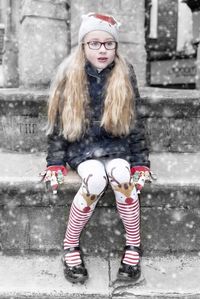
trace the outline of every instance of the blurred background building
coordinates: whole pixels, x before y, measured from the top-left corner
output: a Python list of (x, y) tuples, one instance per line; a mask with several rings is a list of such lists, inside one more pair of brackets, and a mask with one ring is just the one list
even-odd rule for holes
[[(175, 0), (166, 1), (164, 0), (150, 0), (146, 2), (146, 10), (147, 14), (146, 21), (146, 39), (147, 61), (147, 84), (153, 86), (163, 86), (195, 88), (197, 84), (197, 51), (199, 40), (200, 17), (199, 12), (192, 13), (194, 12), (189, 5), (192, 1)], [(200, 3), (197, 4), (200, 8)]]
[(200, 88), (199, 69), (199, 57), (198, 50), (200, 31), (200, 1), (196, 0), (143, 0), (139, 1), (133, 0), (112, 0), (108, 2), (104, 0), (95, 1), (89, 0), (82, 1), (78, 0), (0, 0), (0, 87), (30, 87), (39, 88), (48, 86), (53, 73), (58, 65), (70, 52), (77, 44), (77, 34), (82, 14), (92, 11), (111, 13), (122, 23), (121, 32), (121, 49), (135, 67), (140, 86), (153, 86), (187, 88)]

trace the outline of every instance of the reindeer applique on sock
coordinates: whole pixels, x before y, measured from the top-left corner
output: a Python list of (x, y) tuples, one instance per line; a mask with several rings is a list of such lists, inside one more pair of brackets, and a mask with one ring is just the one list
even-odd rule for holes
[[(115, 167), (111, 169), (111, 173), (108, 176), (113, 190), (118, 192), (122, 195), (121, 198), (126, 204), (132, 204), (135, 199), (137, 196), (136, 191), (135, 184), (132, 180), (131, 174), (130, 177), (129, 182), (121, 183), (116, 179), (113, 173), (115, 169)], [(130, 173), (130, 171), (128, 167), (126, 167), (129, 173)], [(112, 184), (114, 183), (118, 184), (116, 185)]]
[[(93, 175), (91, 174), (89, 174), (88, 177), (83, 179), (82, 192), (81, 194), (83, 198), (84, 199), (86, 204), (87, 204), (83, 209), (84, 212), (88, 212), (92, 209), (93, 210), (96, 204), (96, 203), (100, 197), (101, 197), (104, 192), (104, 190), (99, 194), (94, 194), (90, 193), (88, 184), (89, 180)], [(85, 188), (86, 192), (84, 192), (84, 190)], [(106, 177), (104, 177), (105, 179), (106, 181)]]

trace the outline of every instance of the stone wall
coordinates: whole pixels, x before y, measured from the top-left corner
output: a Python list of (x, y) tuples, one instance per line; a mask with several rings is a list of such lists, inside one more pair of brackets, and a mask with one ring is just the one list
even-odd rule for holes
[[(200, 104), (199, 99), (200, 95), (198, 91), (186, 90), (182, 91), (178, 90), (146, 88), (140, 88), (142, 101), (140, 113), (143, 117), (147, 129), (150, 147), (151, 152), (198, 152), (200, 149), (200, 140), (197, 138), (200, 127)], [(46, 150), (46, 141), (45, 130), (47, 110), (47, 101), (48, 95), (46, 90), (42, 91), (20, 90), (5, 90), (0, 92), (0, 132), (1, 148), (4, 150), (19, 151), (23, 152), (32, 151), (40, 152)]]
[(18, 87), (19, 85), (18, 57), (19, 54), (18, 49), (18, 44), (19, 38), (18, 34), (19, 24), (19, 15), (21, 0), (17, 1), (4, 1), (2, 11), (5, 28), (4, 44), (2, 64), (2, 69), (1, 80), (0, 85), (6, 87)]
[(69, 52), (69, 45), (68, 26), (67, 21), (69, 18), (65, 0), (55, 1), (50, 0), (46, 1), (30, 0), (25, 0), (22, 7), (21, 14), (21, 21), (19, 41), (19, 63), (20, 85), (26, 86), (44, 86), (48, 85), (56, 68), (63, 59), (63, 58), (67, 56)]
[[(0, 194), (0, 211), (1, 231), (0, 250), (7, 254), (31, 252), (42, 252), (47, 254), (51, 251), (61, 251), (67, 221), (72, 200), (76, 192), (69, 184), (66, 189), (59, 192), (57, 197), (53, 197), (51, 193), (46, 193), (43, 185), (39, 184), (31, 184), (26, 182), (26, 185), (1, 185)], [(199, 197), (199, 187), (191, 186), (187, 186), (180, 188), (180, 186), (169, 186), (163, 185), (157, 186), (152, 184), (152, 186), (143, 190), (141, 204), (141, 228), (142, 244), (145, 251), (145, 255), (172, 252), (198, 252), (200, 244), (200, 231), (198, 228), (200, 224), (199, 211), (200, 198)], [(115, 207), (115, 203), (113, 193), (109, 189), (99, 203), (91, 219), (83, 233), (81, 239), (81, 246), (91, 255), (100, 255), (105, 257), (109, 254), (118, 253), (123, 248), (125, 239), (125, 233), (120, 219)]]

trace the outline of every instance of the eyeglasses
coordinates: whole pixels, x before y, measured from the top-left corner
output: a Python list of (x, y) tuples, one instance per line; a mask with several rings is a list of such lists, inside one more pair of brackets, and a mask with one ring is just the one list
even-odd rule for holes
[(91, 41), (86, 43), (90, 49), (94, 50), (98, 50), (100, 49), (103, 44), (105, 48), (105, 49), (110, 50), (112, 50), (116, 48), (117, 46), (117, 42), (113, 41), (102, 42), (96, 41)]

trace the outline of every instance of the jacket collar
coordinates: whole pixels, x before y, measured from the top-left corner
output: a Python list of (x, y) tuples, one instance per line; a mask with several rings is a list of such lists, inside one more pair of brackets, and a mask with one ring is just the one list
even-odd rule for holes
[(104, 69), (100, 72), (98, 72), (98, 70), (88, 61), (86, 61), (85, 68), (86, 73), (91, 76), (94, 77), (98, 78), (103, 77), (105, 77), (113, 68), (115, 64), (115, 62), (114, 61)]

